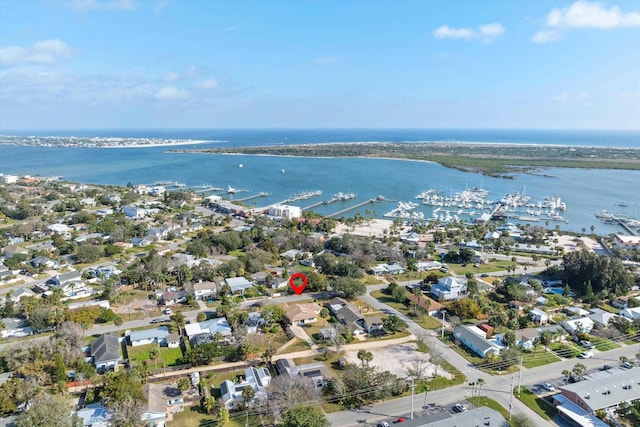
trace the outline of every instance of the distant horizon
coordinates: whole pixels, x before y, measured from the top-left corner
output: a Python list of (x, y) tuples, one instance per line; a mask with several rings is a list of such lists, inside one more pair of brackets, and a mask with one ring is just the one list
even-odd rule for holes
[(640, 128), (618, 128), (614, 129), (602, 128), (547, 128), (483, 127), (247, 127), (243, 128), (237, 127), (153, 127), (89, 128), (9, 128), (5, 129), (0, 127), (0, 135), (4, 132), (64, 132), (83, 131), (88, 132), (111, 131), (227, 131), (343, 131), (355, 131), (359, 130), (374, 131), (391, 131), (395, 130), (416, 131), (522, 131), (545, 132), (619, 132), (640, 133)]

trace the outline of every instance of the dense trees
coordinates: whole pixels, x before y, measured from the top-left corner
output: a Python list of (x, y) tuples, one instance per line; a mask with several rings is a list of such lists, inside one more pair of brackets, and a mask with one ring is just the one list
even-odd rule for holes
[(363, 295), (366, 291), (366, 287), (364, 283), (357, 279), (346, 277), (341, 277), (336, 279), (333, 283), (333, 289), (340, 294), (341, 294), (348, 299), (352, 299), (358, 296)]
[(590, 284), (592, 292), (599, 293), (604, 290), (615, 293), (617, 295), (622, 295), (629, 291), (634, 283), (633, 276), (627, 271), (622, 263), (619, 259), (612, 257), (598, 255), (590, 251), (583, 249), (584, 250), (567, 253), (563, 258), (563, 270), (562, 275), (564, 282), (570, 284), (572, 289), (580, 293), (586, 293), (587, 289), (587, 284)]
[(297, 406), (286, 411), (283, 415), (279, 425), (282, 427), (328, 427), (330, 424), (321, 410), (316, 407), (302, 406)]

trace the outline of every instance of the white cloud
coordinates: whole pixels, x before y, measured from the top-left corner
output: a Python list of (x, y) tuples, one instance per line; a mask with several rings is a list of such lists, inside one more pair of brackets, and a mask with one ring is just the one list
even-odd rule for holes
[(569, 97), (569, 95), (567, 92), (563, 92), (552, 96), (551, 95), (550, 100), (562, 102), (564, 102), (568, 101)]
[(237, 26), (233, 26), (225, 28), (219, 32), (224, 33), (237, 31), (242, 27), (235, 25)]
[(175, 87), (176, 86), (167, 86), (155, 92), (155, 98), (162, 100), (175, 100), (186, 99), (190, 97), (190, 93)]
[(556, 30), (541, 30), (536, 33), (532, 39), (533, 42), (542, 44), (554, 41), (560, 38), (560, 32)]
[(217, 88), (219, 83), (216, 79), (210, 79), (203, 81), (198, 84), (198, 87), (202, 89), (206, 89), (208, 90)]
[(489, 24), (481, 25), (476, 28), (455, 28), (444, 25), (436, 29), (433, 33), (434, 37), (439, 38), (462, 39), (470, 40), (475, 39), (480, 39), (486, 43), (492, 42), (494, 38), (501, 36), (506, 31), (503, 25), (499, 23), (491, 23)]
[(574, 3), (568, 7), (564, 8), (555, 8), (547, 15), (545, 29), (538, 31), (531, 40), (536, 43), (545, 43), (559, 39), (562, 30), (566, 31), (572, 29), (578, 28), (597, 29), (604, 29), (609, 30), (614, 29), (634, 27), (640, 27), (640, 12), (630, 12), (626, 13), (622, 12), (618, 6), (613, 6), (607, 9), (602, 3), (585, 1), (580, 0)]
[(339, 60), (339, 58), (337, 57), (321, 57), (313, 60), (312, 59), (312, 63), (317, 64), (322, 64), (333, 63)]
[(178, 80), (180, 77), (180, 75), (176, 72), (170, 72), (166, 74), (164, 78), (165, 81), (170, 82)]
[(0, 63), (13, 64), (26, 63), (51, 64), (63, 60), (67, 60), (71, 58), (74, 52), (68, 44), (57, 39), (45, 40), (37, 42), (32, 47), (9, 46), (0, 48)]
[(135, 8), (135, 4), (134, 0), (74, 0), (72, 3), (73, 8), (80, 10), (132, 10)]

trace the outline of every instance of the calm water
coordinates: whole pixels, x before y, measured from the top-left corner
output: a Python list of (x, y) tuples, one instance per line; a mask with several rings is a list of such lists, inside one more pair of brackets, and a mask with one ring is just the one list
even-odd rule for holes
[[(162, 180), (176, 181), (192, 186), (206, 184), (225, 188), (229, 186), (250, 191), (232, 196), (240, 199), (260, 192), (271, 192), (272, 196), (252, 200), (246, 203), (262, 206), (279, 201), (305, 190), (323, 189), (323, 196), (292, 203), (302, 207), (327, 199), (337, 192), (353, 192), (359, 196), (356, 200), (319, 206), (313, 210), (323, 214), (329, 214), (378, 195), (398, 201), (409, 201), (422, 191), (434, 188), (452, 194), (471, 187), (482, 187), (489, 191), (489, 200), (499, 200), (506, 192), (523, 191), (536, 202), (551, 194), (558, 194), (568, 205), (564, 216), (570, 223), (558, 223), (561, 229), (576, 231), (595, 225), (597, 233), (621, 232), (620, 228), (603, 224), (593, 214), (601, 210), (623, 213), (640, 218), (640, 172), (554, 168), (541, 171), (541, 175), (518, 175), (513, 179), (501, 179), (453, 170), (431, 163), (377, 159), (331, 159), (185, 154), (165, 154), (166, 147), (131, 149), (51, 148), (0, 145), (0, 172), (9, 174), (60, 175), (71, 181), (105, 184), (150, 183)], [(214, 131), (210, 130), (132, 131), (111, 131), (37, 132), (42, 135), (114, 136), (224, 140), (214, 146), (230, 146), (334, 142), (377, 141), (455, 141), (496, 142), (631, 147), (640, 148), (640, 132), (560, 132), (488, 130), (344, 130), (318, 131), (314, 130)], [(379, 218), (397, 205), (389, 202), (364, 206), (358, 211), (364, 215), (365, 208), (376, 212)], [(421, 206), (417, 209), (430, 218), (431, 207)], [(29, 135), (34, 133), (1, 131), (0, 133)], [(359, 210), (354, 210), (345, 215), (350, 216)]]

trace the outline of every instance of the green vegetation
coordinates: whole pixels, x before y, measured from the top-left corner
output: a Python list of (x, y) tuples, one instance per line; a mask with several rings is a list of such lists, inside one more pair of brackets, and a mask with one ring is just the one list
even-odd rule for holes
[(543, 399), (535, 395), (532, 391), (525, 387), (521, 386), (520, 394), (518, 397), (517, 388), (513, 391), (519, 399), (538, 414), (545, 419), (550, 421), (556, 415), (556, 411), (554, 407)]
[(640, 169), (640, 151), (635, 149), (595, 147), (541, 146), (531, 146), (514, 144), (412, 143), (364, 143), (358, 144), (334, 143), (332, 144), (308, 144), (250, 147), (227, 147), (199, 149), (175, 149), (168, 152), (177, 153), (189, 152), (217, 154), (227, 153), (252, 154), (267, 154), (285, 156), (314, 157), (380, 157), (432, 161), (454, 169), (479, 172), (490, 176), (510, 177), (509, 174), (536, 167), (566, 167), (600, 169), (621, 169), (636, 170)]
[(593, 343), (596, 349), (600, 351), (606, 351), (621, 347), (620, 346), (620, 345), (608, 339), (592, 336), (591, 336), (589, 340)]
[(127, 346), (127, 351), (129, 358), (129, 360), (135, 364), (144, 361), (148, 361), (150, 365), (155, 367), (155, 361), (150, 359), (150, 353), (154, 347), (159, 350), (159, 357), (157, 361), (158, 368), (162, 366), (162, 361), (164, 361), (167, 366), (171, 366), (181, 364), (183, 355), (180, 347), (174, 348), (162, 347), (158, 347), (157, 344), (148, 344), (146, 345), (131, 347), (133, 346)]
[(549, 352), (547, 352), (542, 349), (538, 349), (535, 353), (531, 352), (523, 352), (523, 366), (528, 369), (560, 361), (561, 359)]

